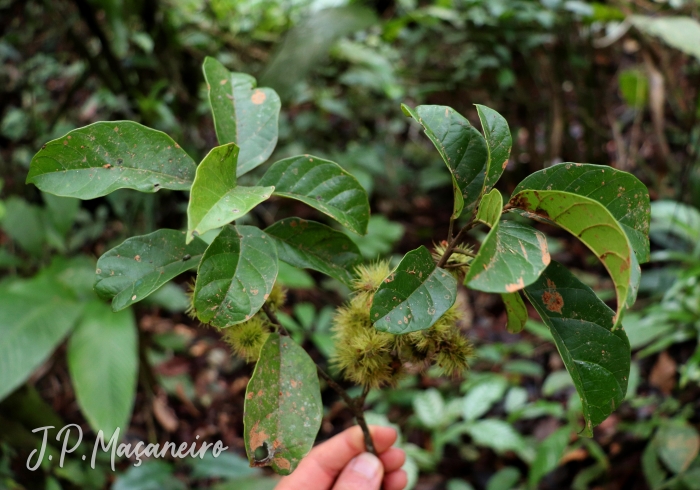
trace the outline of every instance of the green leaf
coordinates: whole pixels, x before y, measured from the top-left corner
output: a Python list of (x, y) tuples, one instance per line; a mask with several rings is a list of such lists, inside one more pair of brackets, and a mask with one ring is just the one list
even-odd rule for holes
[(163, 188), (178, 190), (190, 189), (196, 170), (195, 163), (184, 150), (166, 134), (130, 121), (114, 121), (110, 122), (99, 122), (71, 131), (67, 135), (49, 142), (33, 157), (26, 183), (33, 183), (42, 191), (61, 196), (91, 199), (106, 195), (120, 188), (128, 188), (151, 193)]
[(642, 470), (649, 487), (653, 490), (662, 488), (663, 484), (667, 477), (667, 474), (665, 470), (661, 465), (657, 457), (658, 443), (657, 445), (656, 440), (654, 437), (647, 445), (641, 457)]
[(567, 425), (557, 430), (551, 434), (538, 445), (536, 455), (531, 467), (528, 479), (528, 483), (531, 488), (536, 488), (538, 482), (545, 476), (552, 471), (557, 468), (569, 441), (571, 430)]
[(561, 191), (542, 191), (524, 190), (512, 197), (510, 203), (514, 206), (524, 210), (533, 216), (540, 216), (568, 231), (579, 238), (603, 263), (611, 277), (615, 286), (617, 298), (616, 325), (621, 319), (621, 313), (625, 306), (630, 306), (634, 303), (641, 274), (640, 268), (626, 235), (620, 225), (609, 211), (599, 202), (584, 196)]
[(420, 421), (425, 427), (432, 428), (437, 428), (443, 423), (443, 419), (445, 415), (445, 405), (443, 397), (438, 390), (434, 388), (420, 392), (413, 398), (413, 408), (416, 415)]
[(80, 207), (80, 201), (74, 198), (69, 198), (52, 195), (53, 194), (43, 193), (42, 197), (46, 205), (47, 216), (49, 221), (60, 235), (61, 237), (65, 237), (69, 230), (71, 229)]
[(269, 88), (256, 88), (256, 80), (248, 74), (230, 72), (215, 58), (206, 57), (202, 67), (207, 84), (216, 133), (220, 145), (235, 143), (240, 149), (237, 164), (237, 177), (243, 175), (266, 161), (275, 148), (278, 137), (278, 121), (281, 104), (279, 97), (275, 91)]
[(415, 110), (403, 104), (402, 109), (405, 114), (420, 123), (428, 137), (433, 143), (443, 159), (451, 173), (455, 190), (455, 206), (452, 218), (457, 218), (464, 212), (471, 213), (481, 196), (488, 167), (489, 155), (488, 148), (483, 136), (470, 124), (468, 120), (451, 108), (446, 106), (430, 105), (417, 106)]
[(187, 244), (196, 236), (200, 236), (213, 229), (219, 228), (245, 215), (258, 204), (269, 198), (272, 194), (274, 187), (249, 187), (237, 185), (236, 170), (236, 164), (239, 153), (238, 147), (233, 143), (213, 148), (198, 166), (191, 193), (187, 211), (188, 221)]
[(311, 449), (321, 424), (323, 409), (316, 366), (305, 350), (288, 338), (272, 332), (261, 349), (260, 357), (246, 391), (244, 414), (244, 434), (246, 449), (251, 466), (271, 466), (278, 474), (289, 474), (295, 469), (300, 461)]
[(491, 188), (495, 185), (500, 178), (507, 165), (512, 145), (512, 139), (509, 127), (507, 121), (499, 113), (494, 110), (482, 105), (475, 104), (482, 127), (488, 150), (488, 164), (484, 186), (484, 193), (488, 193)]
[(487, 413), (492, 407), (496, 403), (502, 399), (508, 387), (506, 379), (500, 376), (490, 376), (470, 387), (466, 395), (462, 401), (462, 416), (467, 421), (473, 421), (478, 419)]
[(483, 196), (479, 204), (476, 219), (476, 221), (483, 223), (492, 228), (497, 224), (501, 216), (503, 205), (503, 199), (501, 193), (496, 189), (492, 189), (490, 192)]
[(455, 303), (457, 291), (457, 282), (448, 272), (436, 266), (428, 249), (422, 246), (417, 249), (407, 253), (396, 268), (384, 281), (375, 293), (370, 311), (370, 316), (378, 330), (396, 334), (401, 334), (429, 328)]
[(528, 313), (527, 308), (519, 292), (516, 292), (510, 293), (503, 293), (501, 296), (505, 306), (507, 317), (507, 330), (511, 333), (519, 333), (524, 327), (528, 319)]
[(516, 467), (508, 466), (498, 471), (490, 478), (486, 487), (486, 490), (510, 490), (515, 488), (521, 477), (520, 471)]
[(14, 291), (10, 288), (4, 287), (0, 296), (0, 364), (0, 401), (26, 380), (49, 356), (54, 349), (66, 336), (74, 326), (82, 311), (82, 305), (68, 298), (62, 289), (51, 282), (20, 281), (23, 291)]
[(86, 306), (83, 318), (73, 333), (68, 344), (67, 355), (68, 365), (78, 404), (94, 432), (103, 431), (107, 440), (118, 427), (124, 432), (128, 426), (135, 396), (138, 362), (137, 329), (133, 314), (130, 310), (114, 313), (109, 307), (95, 300)]
[(40, 257), (43, 252), (46, 235), (44, 221), (43, 210), (38, 206), (28, 203), (24, 199), (13, 196), (5, 201), (6, 213), (1, 222), (2, 229), (25, 250), (35, 257)]
[(630, 370), (630, 350), (628, 338), (622, 329), (613, 330), (614, 312), (598, 298), (592, 290), (581, 282), (559, 263), (553, 262), (544, 272), (537, 282), (525, 288), (526, 295), (549, 328), (561, 356), (581, 399), (585, 424), (583, 435), (590, 437), (593, 429), (610, 415), (624, 399)]
[(470, 288), (486, 292), (501, 293), (512, 293), (521, 289), (535, 281), (550, 262), (550, 255), (548, 249), (546, 237), (540, 232), (529, 226), (511, 221), (501, 221), (488, 234), (475, 258), (471, 262), (469, 270), (465, 278), (465, 284)]
[(101, 256), (97, 263), (95, 289), (99, 295), (105, 298), (112, 298), (112, 310), (119, 311), (147, 297), (173, 278), (184, 272), (197, 266), (208, 245), (198, 238), (189, 244), (185, 245), (185, 234), (181, 231), (166, 229), (160, 229), (150, 234), (130, 238)]
[(284, 39), (266, 66), (262, 81), (278, 90), (284, 98), (292, 97), (295, 85), (307, 78), (310, 72), (323, 64), (331, 48), (337, 45), (337, 41), (346, 37), (355, 32), (364, 30), (378, 23), (377, 12), (372, 8), (357, 4), (349, 4), (336, 7), (322, 8), (307, 15), (286, 32)]
[(274, 238), (280, 259), (296, 267), (313, 269), (333, 277), (346, 284), (351, 284), (354, 269), (362, 260), (358, 247), (348, 236), (323, 224), (292, 217), (280, 220), (264, 230)]
[(362, 235), (366, 232), (370, 212), (367, 193), (354, 177), (334, 162), (307, 155), (283, 159), (273, 164), (258, 184), (262, 186), (275, 186), (275, 195), (299, 200), (331, 217), (355, 233)]
[(490, 448), (500, 453), (511, 450), (516, 451), (521, 451), (525, 446), (525, 442), (520, 434), (511, 425), (504, 421), (495, 419), (484, 419), (472, 423), (468, 428), (468, 432), (476, 445)]
[(696, 429), (685, 421), (681, 420), (673, 420), (662, 425), (657, 431), (654, 437), (659, 458), (665, 465), (669, 469), (676, 474), (684, 472), (696, 458), (700, 449), (700, 437)]
[(222, 328), (243, 322), (250, 318), (260, 309), (271, 292), (278, 272), (278, 255), (271, 237), (256, 227), (250, 226), (233, 226), (229, 225), (224, 228), (207, 249), (202, 258), (199, 266), (194, 295), (194, 305), (198, 318), (203, 322)]
[(644, 15), (632, 15), (628, 18), (632, 24), (646, 34), (658, 37), (670, 46), (679, 50), (700, 60), (700, 45), (697, 40), (700, 38), (700, 23), (692, 17), (688, 16), (665, 16), (655, 17)]
[(203, 458), (193, 458), (189, 463), (192, 467), (191, 477), (194, 479), (215, 478), (224, 478), (228, 480), (236, 480), (261, 475), (261, 470), (250, 467), (246, 459), (233, 452), (225, 451), (215, 458), (211, 452), (207, 452)]
[(128, 468), (124, 473), (120, 474), (112, 486), (112, 490), (151, 490), (167, 488), (169, 490), (183, 490), (186, 488), (185, 484), (174, 475), (174, 470), (172, 464), (159, 460), (148, 460), (143, 462), (140, 466), (133, 466)]
[(648, 191), (645, 185), (631, 174), (608, 166), (587, 164), (562, 163), (534, 173), (522, 181), (513, 192), (512, 204), (520, 191), (527, 190), (561, 191), (587, 197), (602, 204), (620, 224), (637, 256), (639, 263), (649, 262), (649, 244), (650, 204)]

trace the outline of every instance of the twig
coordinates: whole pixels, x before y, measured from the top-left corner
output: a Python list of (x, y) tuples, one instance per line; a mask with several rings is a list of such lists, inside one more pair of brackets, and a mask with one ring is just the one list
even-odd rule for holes
[[(324, 379), (331, 388), (339, 394), (353, 414), (357, 421), (363, 433), (366, 449), (376, 456), (378, 456), (368, 427), (364, 416), (363, 407), (369, 388), (365, 387), (361, 396), (356, 399), (352, 398), (343, 387), (339, 385), (336, 381), (317, 364), (316, 365), (318, 374)], [(275, 313), (273, 312), (268, 303), (264, 303), (262, 308), (267, 317), (276, 327), (280, 334), (289, 336), (288, 332), (281, 324)]]
[(452, 239), (450, 241), (444, 253), (438, 262), (437, 267), (443, 268), (447, 262), (457, 246), (463, 235), (469, 230), (474, 227), (478, 225), (478, 222), (472, 220), (468, 224), (461, 228), (457, 235)]

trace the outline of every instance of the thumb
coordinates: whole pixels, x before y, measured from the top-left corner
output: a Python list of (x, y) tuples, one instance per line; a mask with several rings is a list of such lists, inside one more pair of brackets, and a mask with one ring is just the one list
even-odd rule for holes
[(351, 460), (342, 471), (335, 484), (332, 490), (379, 490), (383, 476), (383, 466), (381, 462), (377, 457), (370, 453), (362, 453)]

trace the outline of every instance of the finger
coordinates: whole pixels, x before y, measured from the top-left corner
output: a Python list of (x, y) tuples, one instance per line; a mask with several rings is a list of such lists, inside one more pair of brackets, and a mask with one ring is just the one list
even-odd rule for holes
[(407, 486), (408, 480), (407, 473), (402, 469), (386, 474), (383, 481), (383, 490), (402, 490)]
[(384, 473), (382, 463), (377, 457), (370, 453), (363, 453), (351, 460), (341, 473), (332, 489), (335, 490), (379, 490)]
[(401, 449), (392, 447), (380, 455), (380, 459), (382, 462), (384, 468), (384, 472), (387, 474), (399, 469), (403, 466), (406, 458), (405, 452)]
[[(295, 490), (302, 488), (325, 490), (330, 488), (338, 475), (351, 459), (365, 451), (365, 447), (363, 434), (359, 426), (353, 426), (314, 448), (301, 462), (295, 471), (289, 476), (282, 479), (276, 490)], [(386, 452), (396, 440), (397, 434), (395, 430), (389, 427), (369, 426), (370, 432), (376, 449), (379, 454)]]

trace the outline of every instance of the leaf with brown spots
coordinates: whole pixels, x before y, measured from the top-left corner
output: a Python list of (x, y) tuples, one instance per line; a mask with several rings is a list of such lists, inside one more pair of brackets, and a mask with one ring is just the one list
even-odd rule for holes
[(275, 91), (269, 88), (256, 88), (256, 80), (248, 74), (231, 72), (214, 58), (206, 57), (202, 67), (209, 91), (209, 100), (212, 111), (216, 133), (220, 145), (235, 143), (240, 149), (237, 164), (237, 176), (243, 175), (266, 161), (275, 148), (278, 137), (278, 121), (281, 104), (279, 97)]
[(598, 201), (587, 197), (569, 192), (551, 190), (523, 190), (510, 199), (511, 204), (521, 208), (532, 216), (546, 216), (546, 220), (568, 231), (582, 241), (603, 263), (611, 277), (615, 286), (617, 297), (616, 325), (619, 325), (623, 309), (632, 305), (636, 298), (641, 272), (636, 256), (622, 227), (606, 207)]
[(465, 278), (465, 284), (470, 288), (486, 292), (501, 293), (512, 293), (521, 289), (535, 281), (550, 262), (550, 257), (545, 236), (540, 232), (529, 226), (511, 221), (501, 221), (494, 226), (488, 234), (475, 258), (470, 264), (470, 268)]
[(384, 281), (374, 295), (370, 311), (370, 317), (378, 330), (396, 334), (402, 334), (429, 328), (455, 303), (457, 291), (457, 281), (446, 271), (436, 266), (428, 249), (422, 246), (417, 249), (407, 253), (396, 268)]
[(438, 151), (451, 173), (455, 195), (453, 218), (458, 218), (464, 211), (468, 216), (476, 206), (484, 188), (489, 159), (489, 152), (486, 141), (479, 131), (471, 125), (467, 119), (450, 107), (435, 105), (421, 105), (414, 109), (402, 104), (403, 113), (411, 117), (423, 127), (425, 133)]
[(591, 289), (580, 281), (563, 266), (553, 261), (535, 283), (525, 288), (524, 292), (549, 328), (559, 352), (581, 398), (585, 425), (582, 434), (591, 437), (593, 428), (605, 420), (623, 401), (626, 393), (631, 359), (629, 340), (622, 329), (613, 330), (614, 311), (602, 302)]
[(119, 311), (149, 296), (169, 281), (184, 272), (197, 266), (207, 247), (206, 243), (198, 238), (185, 245), (185, 234), (181, 231), (166, 229), (161, 229), (147, 235), (132, 237), (103, 254), (97, 262), (95, 290), (102, 298), (112, 298), (112, 311)]
[(494, 110), (482, 105), (475, 104), (482, 127), (488, 150), (488, 164), (483, 192), (487, 194), (500, 178), (507, 165), (509, 158), (512, 145), (512, 138), (507, 121), (500, 114)]
[(561, 163), (534, 173), (523, 180), (513, 192), (513, 196), (524, 190), (540, 190), (563, 191), (591, 198), (604, 206), (618, 222), (627, 236), (639, 262), (644, 263), (649, 261), (649, 248), (650, 202), (647, 187), (632, 174), (602, 165), (567, 163)]
[(47, 143), (42, 148), (32, 159), (26, 183), (33, 183), (41, 190), (54, 195), (87, 199), (101, 197), (123, 187), (153, 194), (160, 189), (189, 190), (194, 178), (196, 167), (191, 157), (166, 134), (131, 121), (115, 121), (110, 122), (99, 122), (71, 131), (65, 136)]
[(276, 162), (270, 167), (258, 184), (260, 186), (275, 186), (275, 195), (298, 200), (322, 212), (357, 234), (364, 235), (367, 229), (370, 212), (367, 192), (354, 177), (336, 163), (310, 155), (304, 155), (284, 159)]
[(278, 271), (278, 255), (273, 239), (263, 231), (254, 226), (235, 226), (227, 225), (208, 247), (201, 260), (195, 285), (193, 301), (196, 314), (200, 321), (222, 328), (246, 321), (259, 311), (272, 290)]
[(244, 434), (246, 449), (251, 466), (270, 466), (275, 472), (285, 475), (291, 473), (312, 447), (321, 424), (323, 408), (318, 377), (315, 364), (308, 354), (289, 337), (273, 333), (268, 338), (262, 349), (252, 377), (247, 388), (244, 412)]
[(196, 236), (200, 236), (208, 231), (221, 227), (245, 215), (257, 205), (269, 198), (275, 187), (245, 186), (237, 185), (236, 168), (239, 149), (235, 144), (229, 143), (212, 149), (198, 166), (192, 187), (187, 211), (188, 221), (187, 244)]
[(280, 220), (264, 230), (274, 238), (279, 255), (279, 259), (296, 267), (313, 269), (335, 278), (348, 285), (352, 282), (354, 269), (362, 260), (358, 247), (347, 235), (320, 223), (293, 217)]

